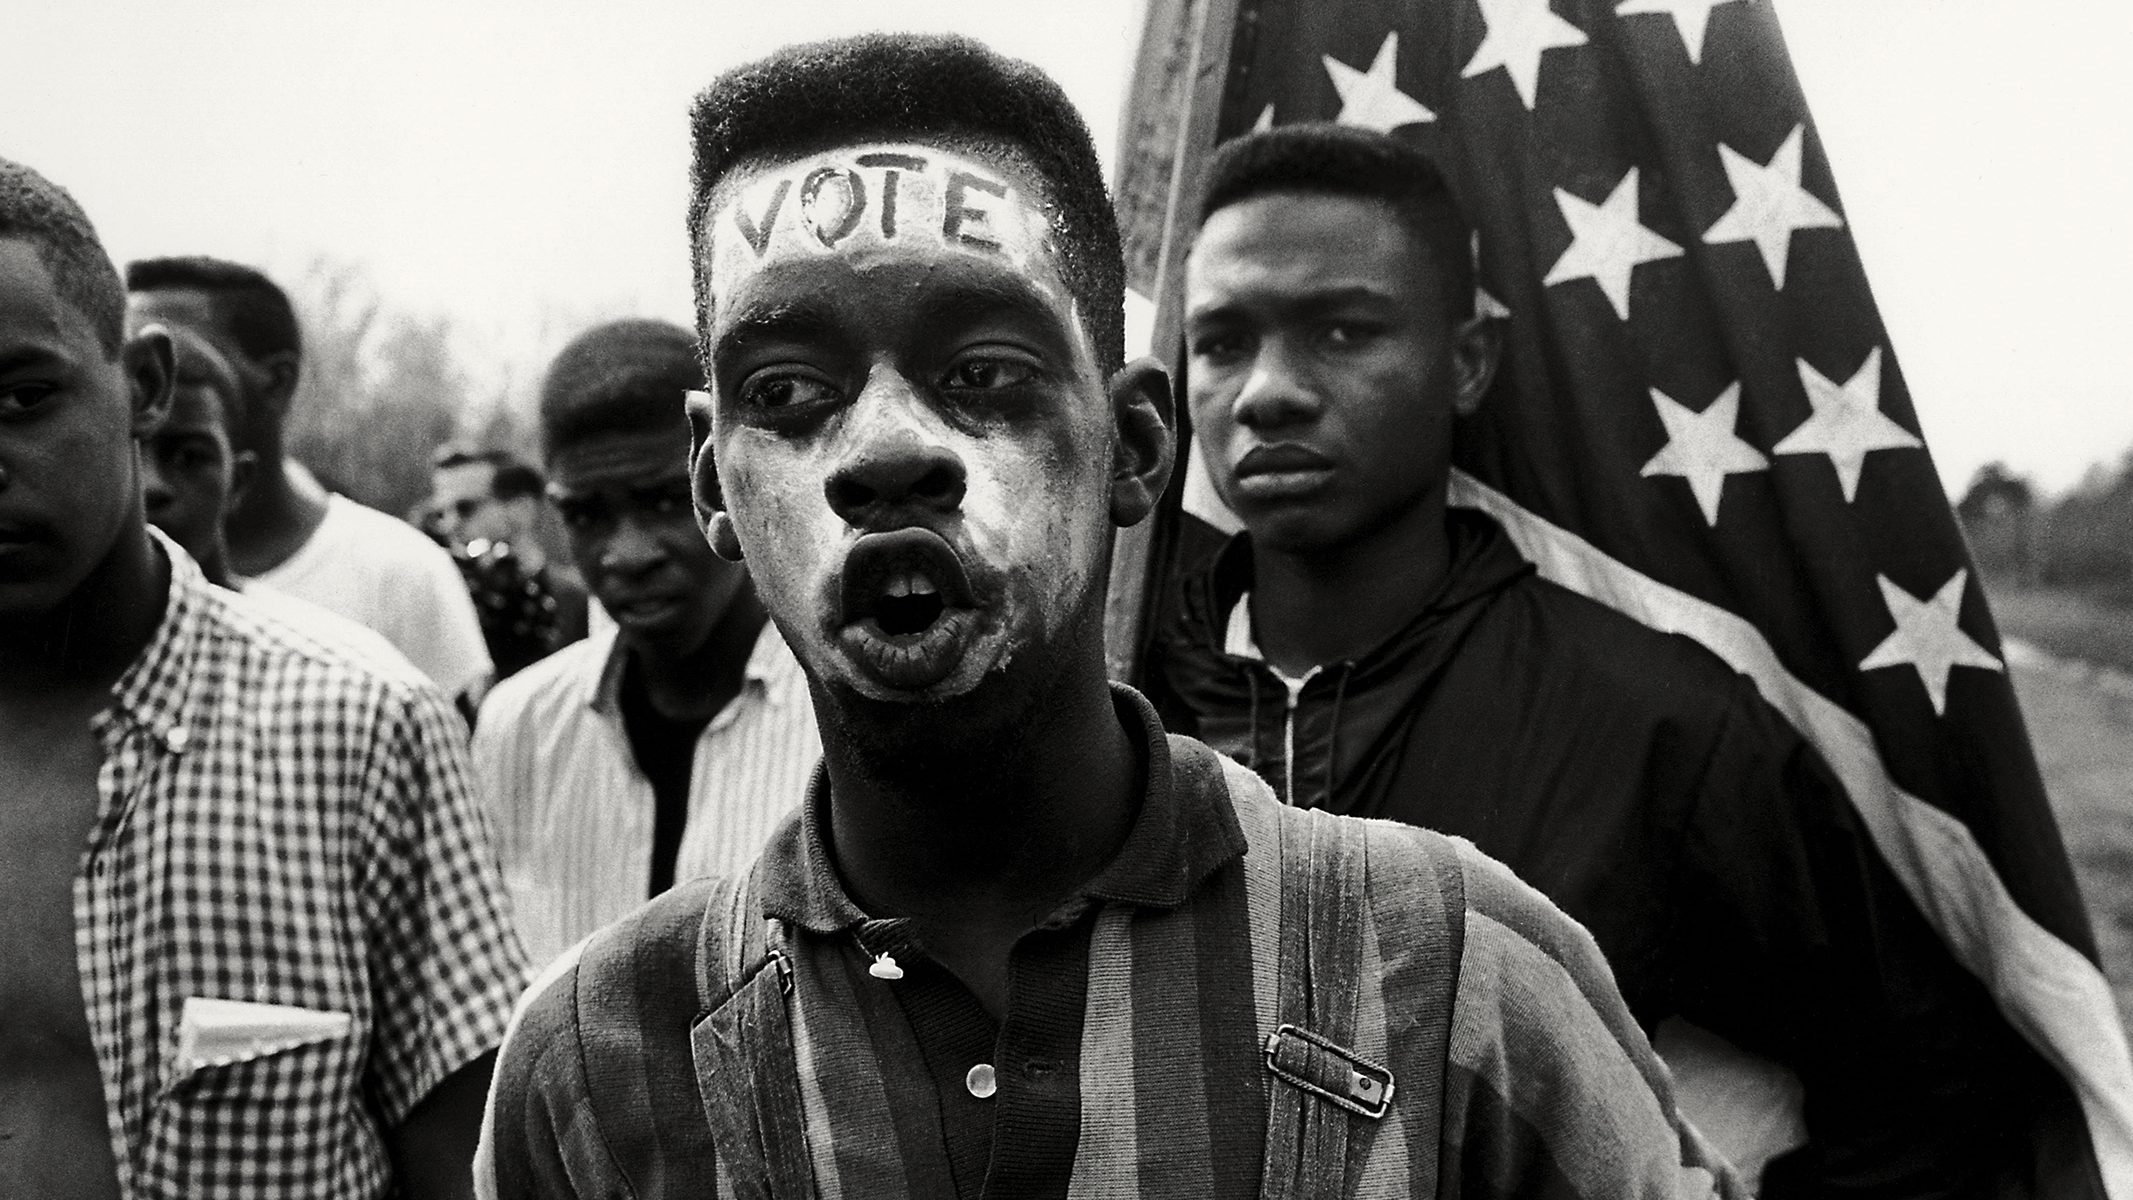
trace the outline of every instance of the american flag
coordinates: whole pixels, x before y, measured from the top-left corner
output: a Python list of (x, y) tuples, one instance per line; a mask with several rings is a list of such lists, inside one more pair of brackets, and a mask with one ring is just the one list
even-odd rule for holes
[[(1194, 226), (1197, 177), (1215, 143), (1261, 126), (1330, 119), (1392, 132), (1426, 150), (1446, 171), (1476, 227), (1481, 306), (1507, 317), (1505, 361), (1491, 396), (1459, 433), (1452, 500), (1494, 515), (1544, 575), (1662, 629), (1692, 635), (1751, 678), (1837, 771), (1886, 860), (1961, 962), (1986, 980), (2009, 1019), (2068, 1080), (2109, 1197), (2133, 1200), (2133, 1066), (2004, 666), (2000, 643), (1873, 299), (1833, 180), (1767, 0), (1151, 0), (1125, 116), (1117, 195), (1132, 282), (1156, 353), (1176, 354), (1178, 272)], [(1190, 516), (1234, 528), (1194, 460), (1182, 503)], [(1115, 613), (1114, 635), (1127, 647), (1160, 568)], [(1137, 582), (1130, 554), (1113, 579)]]

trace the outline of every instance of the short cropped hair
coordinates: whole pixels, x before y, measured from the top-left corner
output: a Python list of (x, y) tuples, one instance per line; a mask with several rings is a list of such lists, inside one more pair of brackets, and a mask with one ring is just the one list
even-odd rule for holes
[[(1052, 78), (1028, 64), (1002, 56), (971, 39), (957, 35), (872, 34), (792, 46), (723, 75), (698, 95), (691, 113), (694, 151), (688, 220), (692, 251), (700, 264), (704, 259), (710, 200), (721, 178), (751, 155), (791, 155), (870, 138), (947, 138), (1005, 142), (1021, 152), (1045, 184), (1064, 276), (1106, 376), (1124, 362), (1124, 271), (1120, 239), (1093, 141), (1079, 112)], [(703, 271), (695, 271), (698, 333), (708, 339), (711, 303)]]
[(1469, 226), (1440, 170), (1423, 152), (1387, 134), (1353, 126), (1316, 122), (1283, 126), (1242, 136), (1221, 146), (1209, 165), (1200, 216), (1202, 226), (1219, 209), (1260, 195), (1278, 192), (1305, 192), (1383, 201), (1395, 212), (1411, 236), (1440, 269), (1448, 312), (1456, 319), (1472, 315), (1475, 288)]
[(433, 469), (440, 469), (479, 464), (491, 467), (490, 491), (493, 498), (506, 501), (523, 496), (541, 497), (546, 483), (540, 472), (511, 452), (500, 448), (479, 448), (456, 444), (447, 444), (436, 452), (432, 460)]
[[(650, 319), (624, 319), (597, 326), (578, 335), (553, 359), (540, 391), (539, 410), (542, 455), (552, 462), (559, 449), (595, 435), (675, 432), (678, 439), (687, 437), (685, 393), (705, 389), (705, 376), (697, 355), (697, 338), (678, 324)], [(677, 440), (677, 457), (685, 442)]]
[(244, 389), (241, 378), (220, 349), (206, 336), (192, 329), (174, 326), (166, 328), (173, 341), (176, 382), (181, 385), (213, 387), (221, 399), (225, 433), (234, 436), (234, 431), (242, 428), (246, 413)]
[(149, 258), (128, 264), (125, 287), (132, 292), (178, 289), (197, 290), (207, 295), (213, 303), (220, 332), (226, 334), (243, 354), (256, 361), (284, 352), (301, 354), (301, 334), (295, 312), (285, 292), (262, 272), (246, 265), (206, 256)]
[(70, 193), (30, 167), (0, 157), (0, 237), (27, 242), (52, 279), (56, 294), (89, 321), (106, 356), (115, 359), (123, 345), (125, 297), (117, 272), (89, 218)]

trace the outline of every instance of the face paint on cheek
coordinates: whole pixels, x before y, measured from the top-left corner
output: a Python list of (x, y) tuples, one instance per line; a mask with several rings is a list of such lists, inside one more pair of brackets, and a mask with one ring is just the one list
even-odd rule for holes
[(1029, 641), (1054, 642), (1077, 613), (1089, 588), (1109, 530), (1107, 509), (1092, 502), (1086, 479), (1074, 474), (1073, 456), (1040, 444), (1013, 458), (994, 460), (998, 470), (986, 471), (973, 465), (962, 507), (971, 550), (1001, 573), (1003, 589), (1012, 610), (1002, 616), (1009, 642), (1002, 663)]
[(1058, 271), (1050, 221), (1037, 199), (1012, 177), (990, 164), (929, 145), (884, 144), (841, 148), (761, 171), (725, 195), (710, 215), (707, 281), (714, 306), (723, 305), (751, 278), (775, 264), (840, 255), (856, 264), (885, 251), (945, 252), (994, 258), (1071, 304)]
[(785, 621), (788, 628), (814, 629), (825, 617), (814, 610), (839, 534), (834, 513), (819, 502), (821, 474), (806, 456), (790, 452), (775, 440), (744, 430), (717, 443), (722, 492), (758, 593), (767, 607)]

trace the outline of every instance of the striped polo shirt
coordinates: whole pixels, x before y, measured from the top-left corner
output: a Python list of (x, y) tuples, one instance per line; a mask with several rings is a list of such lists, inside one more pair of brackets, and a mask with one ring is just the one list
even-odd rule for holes
[[(653, 785), (636, 763), (622, 717), (619, 694), (627, 652), (613, 625), (500, 682), (483, 703), (473, 738), (473, 763), (521, 938), (535, 963), (545, 962), (582, 937), (644, 903), (649, 891), (656, 810)], [(675, 863), (675, 881), (744, 870), (803, 794), (820, 753), (813, 708), (802, 672), (773, 624), (766, 622), (749, 656), (740, 692), (705, 726), (694, 746), (686, 819)]]
[(680, 887), (558, 959), (529, 992), (501, 1051), (475, 1171), (484, 1196), (1190, 1196), (1735, 1197), (1742, 1193), (1676, 1113), (1671, 1088), (1585, 931), (1470, 845), (1414, 828), (1285, 808), (1256, 777), (1188, 738), (1165, 737), (1145, 700), (1120, 687), (1119, 713), (1145, 749), (1146, 783), (1134, 825), (1115, 860), (1012, 950), (1006, 1019), (994, 1024), (899, 920), (870, 917), (843, 891), (829, 849), (826, 775), (745, 877)]

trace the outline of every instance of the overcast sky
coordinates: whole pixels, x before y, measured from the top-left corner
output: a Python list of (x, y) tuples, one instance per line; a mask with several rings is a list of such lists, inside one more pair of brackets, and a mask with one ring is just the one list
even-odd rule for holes
[[(870, 28), (959, 29), (1050, 70), (1082, 106), (1108, 154), (1138, 20), (1138, 0), (888, 0), (742, 4), (727, 0), (564, 3), (383, 0), (325, 5), (276, 0), (0, 1), (10, 52), (0, 76), (0, 154), (36, 165), (82, 199), (116, 258), (205, 251), (295, 274), (320, 255), (359, 265), (394, 310), (450, 315), (475, 366), (530, 381), (561, 340), (591, 317), (641, 313), (688, 320), (684, 127), (687, 99), (716, 72), (787, 41)], [(2133, 240), (2133, 7), (2120, 0), (1774, 0), (1943, 479), (1956, 490), (1982, 462), (2000, 458), (2056, 489), (2133, 445)]]

